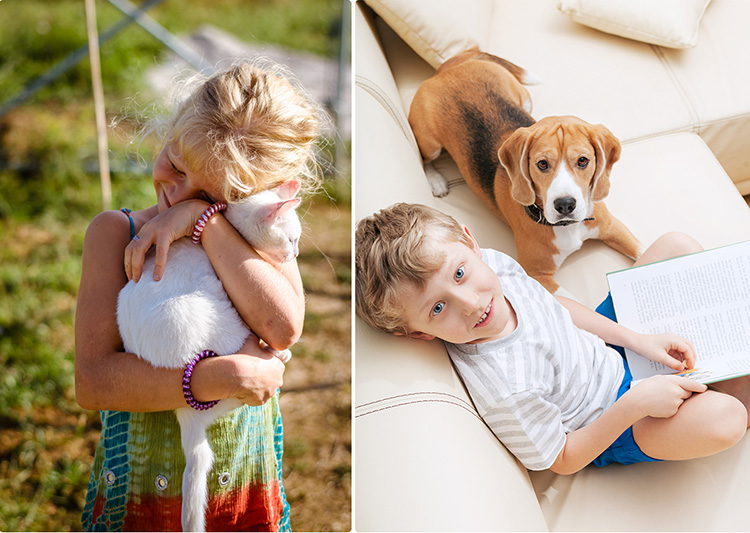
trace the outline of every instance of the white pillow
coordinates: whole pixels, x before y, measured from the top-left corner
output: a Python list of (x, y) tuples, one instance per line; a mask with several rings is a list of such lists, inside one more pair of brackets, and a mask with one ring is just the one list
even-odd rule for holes
[(700, 19), (711, 0), (560, 0), (557, 8), (577, 22), (608, 33), (670, 48), (690, 48), (697, 44)]
[(469, 2), (458, 2), (454, 0), (366, 0), (367, 5), (373, 9), (411, 48), (433, 67), (437, 68), (447, 59), (474, 46), (485, 47), (488, 36), (494, 0), (473, 0)]

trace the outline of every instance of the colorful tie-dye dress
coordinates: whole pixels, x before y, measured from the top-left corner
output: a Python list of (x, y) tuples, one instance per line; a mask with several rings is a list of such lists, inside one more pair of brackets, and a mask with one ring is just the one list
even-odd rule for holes
[[(173, 411), (142, 413), (101, 411), (102, 434), (96, 450), (82, 520), (84, 531), (181, 531), (182, 476), (185, 466), (178, 421)], [(290, 531), (289, 507), (285, 497), (282, 481), (283, 428), (277, 395), (259, 407), (242, 406), (218, 420), (207, 429), (208, 439), (215, 457), (208, 481), (209, 499), (206, 517), (206, 531)], [(136, 234), (130, 209), (122, 208), (130, 223), (130, 239)]]
[[(95, 455), (82, 522), (85, 531), (181, 531), (181, 487), (185, 460), (181, 445), (180, 428), (173, 411), (153, 413), (134, 413), (102, 410), (102, 434)], [(207, 531), (290, 531), (289, 512), (281, 480), (281, 463), (283, 431), (277, 395), (260, 407), (243, 406), (216, 421), (208, 430), (209, 442), (216, 456), (208, 481), (209, 499), (206, 522)]]

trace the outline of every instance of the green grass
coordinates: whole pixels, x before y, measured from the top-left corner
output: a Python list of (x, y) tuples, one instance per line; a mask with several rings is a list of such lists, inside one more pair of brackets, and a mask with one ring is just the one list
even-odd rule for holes
[[(93, 449), (99, 433), (98, 421), (76, 405), (74, 394), (74, 318), (84, 232), (90, 220), (101, 210), (96, 140), (88, 58), (0, 120), (0, 358), (0, 530), (78, 530)], [(213, 24), (245, 40), (262, 41), (334, 57), (338, 46), (334, 23), (342, 8), (338, 0), (215, 0), (166, 0), (149, 14), (175, 34), (192, 32), (203, 24)], [(151, 205), (155, 199), (148, 168), (137, 167), (131, 133), (139, 127), (128, 109), (148, 109), (153, 103), (142, 99), (145, 92), (144, 72), (165, 53), (160, 43), (134, 24), (101, 48), (103, 78), (109, 118), (123, 117), (117, 134), (109, 134), (113, 207), (127, 206), (139, 209)], [(86, 42), (84, 9), (81, 0), (0, 0), (0, 106), (52, 65)], [(346, 180), (328, 180), (318, 200), (348, 203), (350, 198)], [(96, 1), (100, 31), (120, 20), (123, 14), (102, 0)], [(140, 149), (143, 159), (150, 162), (158, 148), (147, 143)], [(346, 280), (351, 275), (347, 266), (338, 266), (337, 277)], [(291, 455), (305, 451), (304, 442), (292, 445)]]
[[(341, 11), (341, 2), (337, 0), (233, 0), (211, 1), (187, 0), (165, 0), (146, 13), (176, 36), (189, 33), (204, 24), (215, 25), (246, 41), (271, 43), (334, 58), (338, 47), (337, 21)], [(0, 94), (7, 99), (51, 66), (87, 42), (84, 6), (82, 0), (7, 0), (0, 4)], [(132, 24), (101, 47), (102, 77), (109, 97), (126, 98), (144, 88), (143, 73), (163, 51), (162, 45), (137, 24)], [(79, 99), (90, 90), (89, 64), (85, 59), (56, 82), (40, 92), (35, 101), (67, 101)], [(97, 26), (101, 33), (120, 21), (124, 15), (105, 1), (97, 0)]]

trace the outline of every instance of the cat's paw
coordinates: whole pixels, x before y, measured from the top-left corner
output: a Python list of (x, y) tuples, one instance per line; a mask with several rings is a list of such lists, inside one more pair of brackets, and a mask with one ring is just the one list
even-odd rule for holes
[(291, 351), (287, 349), (279, 351), (268, 348), (268, 351), (274, 355), (278, 358), (285, 364), (290, 360), (292, 356)]

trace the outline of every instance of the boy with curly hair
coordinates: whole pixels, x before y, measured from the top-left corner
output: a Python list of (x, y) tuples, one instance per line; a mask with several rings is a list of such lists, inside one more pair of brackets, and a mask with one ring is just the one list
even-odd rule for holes
[[(571, 299), (552, 295), (526, 274), (517, 262), (501, 252), (480, 248), (467, 227), (435, 209), (416, 204), (398, 203), (358, 222), (355, 235), (356, 313), (371, 326), (391, 333), (424, 340), (441, 338), (480, 415), (500, 440), (527, 469), (571, 474), (592, 463), (600, 467), (613, 462), (628, 464), (649, 461), (690, 459), (714, 454), (739, 442), (749, 424), (746, 404), (731, 395), (707, 390), (707, 386), (677, 375), (655, 376), (634, 384), (621, 347), (627, 347), (648, 358), (678, 370), (694, 367), (695, 351), (689, 342), (673, 334), (644, 335), (616, 324), (610, 296), (594, 312)], [(699, 251), (701, 246), (685, 234), (670, 233), (657, 240), (635, 265)]]

